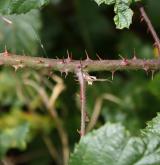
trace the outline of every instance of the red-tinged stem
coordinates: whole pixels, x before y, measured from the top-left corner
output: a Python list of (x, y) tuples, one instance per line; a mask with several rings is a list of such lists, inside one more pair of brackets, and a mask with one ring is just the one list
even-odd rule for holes
[(155, 46), (157, 47), (159, 55), (160, 57), (160, 41), (158, 36), (151, 22), (144, 9), (145, 8), (141, 6), (139, 9), (142, 16), (142, 21), (143, 19), (146, 23), (148, 27), (148, 29), (150, 32), (155, 42)]
[(85, 94), (86, 90), (86, 80), (84, 78), (83, 72), (81, 68), (77, 70), (76, 75), (77, 75), (80, 86), (80, 94), (81, 110), (81, 123), (80, 134), (82, 138), (85, 134), (85, 128), (86, 112), (86, 95), (85, 97), (86, 93)]
[(14, 69), (25, 68), (32, 68), (36, 70), (45, 69), (58, 71), (63, 72), (75, 72), (80, 66), (80, 62), (81, 64), (82, 70), (86, 72), (97, 71), (108, 71), (127, 70), (159, 70), (160, 68), (160, 59), (151, 59), (147, 60), (141, 59), (135, 59), (110, 60), (87, 60), (79, 61), (81, 60), (76, 60), (60, 59), (52, 59), (36, 57), (24, 56), (10, 54), (7, 56), (4, 55), (4, 53), (0, 53), (0, 65), (9, 66), (16, 68)]

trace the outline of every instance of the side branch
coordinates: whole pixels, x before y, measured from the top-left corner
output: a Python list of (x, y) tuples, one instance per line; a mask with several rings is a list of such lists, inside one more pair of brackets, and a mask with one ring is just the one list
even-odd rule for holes
[(150, 32), (155, 42), (155, 46), (157, 47), (159, 55), (160, 57), (160, 41), (158, 36), (151, 22), (144, 9), (145, 8), (141, 6), (139, 9), (142, 16), (142, 21), (143, 19), (146, 23), (148, 27), (148, 29)]
[(9, 54), (8, 53), (7, 57), (5, 53), (0, 53), (0, 65), (10, 66), (15, 68), (15, 70), (19, 69), (20, 68), (25, 68), (25, 67), (29, 68), (33, 68), (38, 70), (41, 69), (45, 69), (58, 71), (67, 73), (70, 72), (75, 72), (80, 66), (84, 71), (88, 72), (93, 71), (107, 71), (126, 70), (138, 70), (142, 69), (147, 71), (148, 70), (159, 70), (160, 68), (160, 59), (145, 60), (141, 59), (134, 59), (136, 58), (131, 59), (113, 60), (83, 60), (83, 61), (68, 59), (52, 59), (36, 57), (24, 56)]
[(83, 72), (81, 68), (79, 68), (76, 73), (76, 75), (77, 75), (80, 86), (80, 94), (81, 110), (81, 122), (80, 135), (82, 138), (85, 134), (85, 129), (86, 113), (86, 95), (85, 97), (86, 93), (85, 94), (86, 90), (86, 80), (85, 80)]

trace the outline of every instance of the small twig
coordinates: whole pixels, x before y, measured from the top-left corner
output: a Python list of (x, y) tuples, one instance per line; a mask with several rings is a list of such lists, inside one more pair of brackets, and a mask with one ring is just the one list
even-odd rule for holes
[(86, 95), (85, 91), (86, 93), (86, 80), (84, 79), (84, 75), (82, 69), (83, 68), (79, 68), (76, 73), (76, 75), (77, 75), (80, 86), (80, 94), (81, 110), (81, 123), (80, 134), (82, 138), (85, 134), (85, 129), (86, 113), (86, 98), (85, 93)]
[(43, 136), (43, 139), (47, 147), (50, 154), (53, 159), (54, 160), (59, 164), (60, 164), (58, 160), (59, 160), (59, 159), (58, 153), (54, 145), (51, 140), (48, 136)]
[(108, 94), (104, 94), (96, 99), (95, 104), (91, 118), (86, 130), (86, 132), (89, 132), (95, 125), (96, 124), (100, 114), (103, 102), (104, 99), (115, 103), (117, 104), (121, 104), (122, 101), (117, 97), (111, 94), (107, 93)]
[[(57, 84), (58, 88), (55, 87), (56, 91), (55, 96), (56, 94), (56, 98), (55, 97), (53, 93), (54, 92), (55, 92), (54, 88), (51, 95), (51, 98), (49, 98), (46, 92), (41, 86), (37, 85), (34, 81), (30, 80), (25, 80), (25, 84), (32, 86), (39, 94), (41, 97), (43, 102), (47, 109), (54, 121), (58, 131), (61, 141), (62, 145), (63, 157), (63, 164), (66, 165), (68, 164), (69, 153), (68, 138), (66, 133), (63, 127), (62, 122), (57, 113), (55, 109), (54, 108), (55, 105), (52, 104), (56, 102), (55, 101), (61, 92), (63, 91), (64, 87), (64, 85), (60, 83), (61, 84)], [(63, 87), (61, 87), (62, 85)], [(53, 97), (54, 99), (52, 99)]]
[(51, 76), (53, 80), (57, 82), (57, 85), (53, 88), (52, 93), (49, 100), (49, 106), (53, 108), (54, 108), (55, 104), (55, 102), (60, 94), (65, 88), (65, 87), (61, 78), (55, 75), (53, 75)]
[(143, 6), (142, 5), (139, 9), (142, 16), (142, 20), (143, 18), (146, 23), (148, 27), (148, 29), (150, 32), (155, 42), (155, 46), (157, 47), (159, 54), (160, 57), (160, 41), (158, 36), (150, 20), (145, 11)]

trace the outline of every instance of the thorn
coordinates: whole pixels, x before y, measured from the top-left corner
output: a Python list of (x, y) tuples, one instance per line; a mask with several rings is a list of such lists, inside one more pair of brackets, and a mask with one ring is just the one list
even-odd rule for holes
[(148, 67), (145, 67), (143, 68), (146, 73), (147, 77), (148, 75)]
[(90, 120), (89, 121), (89, 116), (87, 112), (85, 112), (85, 122), (89, 122)]
[(68, 75), (68, 70), (63, 68), (62, 68), (60, 72), (61, 74), (61, 78), (63, 76), (63, 72), (65, 74), (64, 77), (66, 78)]
[(13, 65), (13, 68), (15, 69), (15, 73), (18, 69), (20, 67), (17, 65)]
[(156, 41), (153, 45), (153, 47), (156, 47), (157, 45)]
[(78, 134), (81, 136), (82, 136), (81, 132), (78, 128), (77, 130)]
[(7, 57), (9, 56), (9, 53), (8, 53), (6, 45), (5, 44), (5, 49), (4, 56)]
[(23, 68), (25, 66), (22, 64), (18, 64), (20, 65), (13, 65), (13, 68), (15, 69), (15, 73), (19, 68)]
[(72, 56), (70, 56), (68, 49), (67, 51), (67, 57), (66, 62), (71, 62), (72, 60)]
[(65, 73), (65, 79), (68, 75), (68, 71), (63, 72)]
[(113, 81), (115, 73), (115, 71), (112, 71), (112, 81)]
[(58, 58), (56, 55), (57, 62), (60, 64), (64, 64), (64, 57), (63, 60)]
[(148, 77), (148, 72), (149, 68), (146, 62), (143, 64), (143, 69), (146, 73)]
[(67, 48), (67, 56), (69, 57), (70, 56), (69, 51)]
[(137, 59), (135, 49), (134, 47), (134, 51), (133, 58), (131, 59), (136, 60)]
[(96, 55), (101, 62), (102, 60), (98, 54), (96, 52)]
[(92, 59), (90, 59), (88, 54), (86, 50), (85, 51), (86, 57), (86, 61), (90, 61)]
[(156, 41), (153, 45), (154, 49), (155, 48), (159, 47), (156, 45), (158, 45)]
[(137, 60), (137, 58), (134, 54), (133, 59), (133, 60)]
[(119, 56), (122, 60), (121, 64), (122, 66), (126, 66), (130, 64), (129, 63), (128, 60), (120, 55)]
[(143, 22), (144, 20), (143, 15), (142, 17), (141, 15), (140, 22)]
[(120, 55), (118, 56), (123, 60), (125, 60), (125, 58)]
[(155, 79), (154, 78), (155, 70), (151, 70), (151, 75), (152, 73), (151, 80)]

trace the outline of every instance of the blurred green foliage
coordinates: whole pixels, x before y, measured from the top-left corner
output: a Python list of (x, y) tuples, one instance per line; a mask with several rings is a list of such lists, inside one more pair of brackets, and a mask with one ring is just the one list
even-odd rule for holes
[(38, 0), (40, 1), (34, 0), (29, 1), (27, 0), (16, 0), (18, 1), (12, 0), (4, 0), (6, 1), (1, 1), (0, 4), (0, 13), (5, 14), (18, 14), (25, 13), (31, 10), (32, 9), (39, 8), (45, 4), (49, 2), (49, 0)]
[[(29, 55), (40, 55), (44, 57), (55, 58), (61, 58), (66, 55), (67, 48), (72, 53), (74, 59), (84, 59), (85, 55), (84, 51), (86, 50), (92, 59), (97, 59), (96, 54), (97, 52), (102, 59), (118, 59), (120, 55), (126, 58), (132, 58), (134, 54), (138, 57), (147, 59), (156, 57), (152, 39), (148, 33), (144, 22), (140, 23), (140, 16), (136, 5), (130, 6), (134, 12), (133, 19), (133, 23), (128, 30), (116, 30), (113, 19), (114, 15), (113, 6), (104, 6), (98, 7), (94, 1), (88, 0), (53, 0), (40, 11), (33, 10), (26, 14), (19, 15), (3, 16), (13, 23), (8, 23), (2, 16), (0, 19), (0, 50), (3, 51), (5, 47), (10, 51), (14, 53)], [(3, 159), (11, 157), (18, 164), (36, 165), (37, 164), (58, 164), (53, 157), (50, 156), (50, 151), (44, 140), (44, 136), (47, 136), (53, 143), (58, 153), (61, 153), (61, 145), (54, 121), (47, 111), (42, 100), (35, 90), (24, 83), (26, 79), (34, 81), (37, 85), (42, 86), (49, 96), (56, 83), (42, 72), (41, 74), (29, 69), (14, 71), (14, 68), (1, 68), (0, 75), (0, 155), (3, 155)], [(87, 86), (87, 110), (90, 118), (96, 103), (96, 100), (100, 98), (104, 95), (113, 96), (119, 100), (118, 102), (110, 99), (103, 99), (101, 107), (101, 112), (95, 127), (97, 128), (108, 122), (122, 123), (130, 132), (131, 135), (138, 135), (140, 129), (145, 128), (145, 123), (153, 118), (159, 110), (160, 92), (159, 86), (160, 78), (160, 73), (156, 72), (152, 81), (152, 72), (147, 73), (144, 71), (127, 71), (125, 72), (115, 72), (113, 83), (105, 82), (97, 82), (91, 86)], [(65, 79), (63, 75), (66, 88), (56, 101), (55, 106), (56, 111), (63, 121), (62, 123), (68, 135), (69, 140), (70, 150), (72, 151), (76, 142), (78, 142), (79, 136), (78, 131), (80, 123), (79, 98), (77, 95), (79, 91), (78, 85), (71, 74)], [(160, 35), (160, 27), (158, 18), (160, 2), (159, 0), (146, 0), (144, 4), (156, 30)], [(91, 73), (91, 75), (95, 75), (99, 78), (106, 78), (111, 79), (111, 73), (104, 72), (100, 73)], [(28, 159), (17, 159), (24, 156)], [(57, 158), (61, 161), (61, 155)], [(27, 153), (35, 153), (30, 155)]]
[(10, 51), (14, 53), (22, 54), (26, 55), (25, 54), (35, 55), (37, 54), (38, 44), (40, 44), (39, 32), (42, 25), (41, 23), (39, 11), (33, 10), (32, 11), (26, 14), (19, 15), (15, 15), (5, 16), (5, 18), (11, 22), (10, 24), (4, 20), (2, 19), (1, 18), (0, 25), (1, 30), (0, 33), (1, 51), (3, 51), (5, 47)]
[[(0, 145), (1, 149), (0, 150), (0, 159), (2, 159), (5, 155), (8, 149), (12, 148), (16, 148), (25, 149), (26, 147), (27, 138), (29, 129), (29, 127), (27, 123), (22, 123), (20, 124), (16, 127), (10, 128), (6, 128), (1, 131), (0, 132), (0, 143), (1, 141)], [(3, 124), (5, 124), (4, 122)]]

